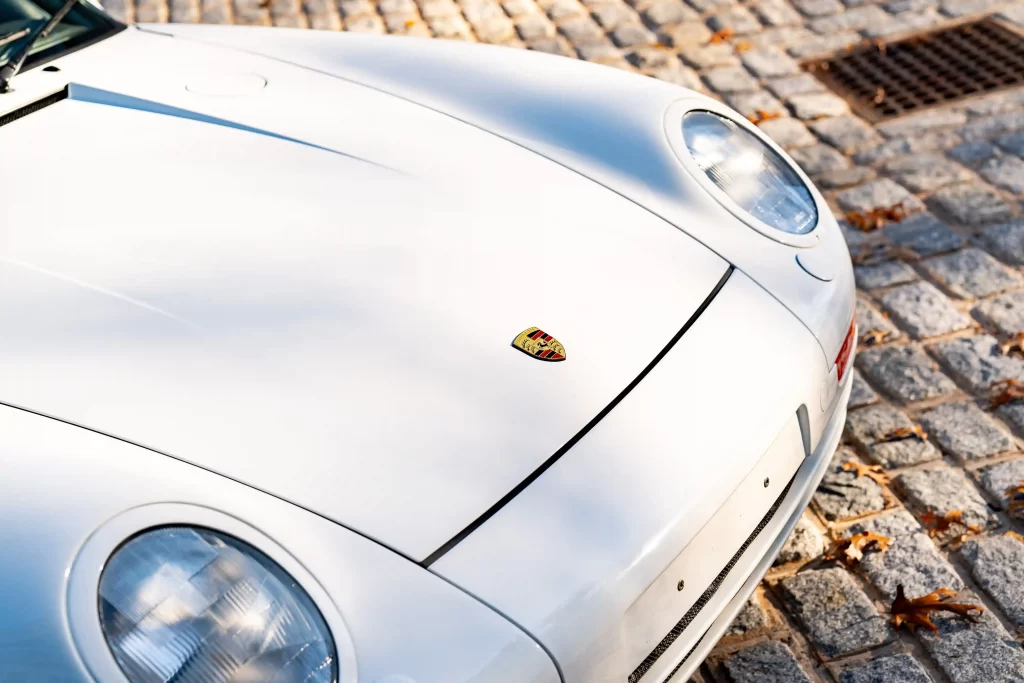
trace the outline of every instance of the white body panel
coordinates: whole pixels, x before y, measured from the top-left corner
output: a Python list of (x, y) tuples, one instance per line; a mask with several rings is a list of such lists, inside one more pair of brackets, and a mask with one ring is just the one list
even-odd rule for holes
[[(270, 85), (253, 98), (196, 97), (183, 88), (191, 69), (180, 61), (221, 59), (222, 48), (181, 48), (182, 41), (128, 31), (61, 64), (72, 83), (71, 98), (0, 128), (6, 162), (0, 169), (0, 184), (13, 187), (19, 174), (43, 178), (55, 166), (74, 177), (55, 210), (40, 212), (51, 200), (49, 184), (31, 184), (5, 200), (2, 210), (0, 326), (6, 329), (0, 356), (1, 400), (145, 445), (255, 486), (334, 519), (419, 561), (475, 520), (573, 437), (645, 368), (706, 298), (728, 264), (642, 208), (522, 148), (415, 105), (308, 71), (241, 54), (237, 69), (258, 69)], [(515, 335), (536, 324), (566, 344), (569, 362), (542, 364), (509, 347)], [(232, 121), (246, 105), (256, 110), (245, 123), (307, 144), (157, 112), (153, 102)], [(312, 112), (342, 101), (354, 111), (342, 127), (329, 118), (297, 123), (279, 113), (298, 102)], [(93, 66), (118, 41), (138, 41), (151, 47), (123, 68)]]
[[(520, 144), (589, 177), (661, 216), (738, 267), (775, 296), (817, 336), (831, 365), (839, 350), (853, 312), (853, 273), (844, 239), (818, 191), (804, 178), (823, 210), (820, 225), (802, 249), (750, 234), (750, 229), (709, 196), (679, 162), (674, 149), (681, 143), (680, 111), (672, 106), (681, 100), (714, 109), (721, 106), (714, 100), (663, 82), (580, 61), (531, 52), (448, 41), (352, 35), (340, 39), (333, 33), (234, 27), (187, 25), (152, 29), (271, 56), (380, 89), (420, 103)], [(835, 278), (826, 284), (800, 271), (794, 257), (811, 248), (836, 266)]]
[[(431, 568), (464, 588), (536, 636), (555, 656), (567, 681), (621, 682), (683, 615), (740, 546), (804, 461), (805, 445), (791, 434), (801, 405), (807, 408), (809, 446), (814, 452), (812, 468), (831, 457), (842, 426), (845, 404), (828, 415), (806, 401), (826, 375), (817, 364), (802, 361), (817, 352), (814, 340), (800, 324), (742, 274), (735, 272), (711, 305), (656, 367), (620, 404), (536, 482)], [(670, 594), (630, 612), (632, 606), (682, 551)], [(681, 657), (704, 631), (695, 625)], [(765, 455), (777, 438), (784, 446), (771, 457)], [(641, 633), (627, 627), (640, 619), (648, 625)], [(708, 625), (716, 614), (710, 610), (700, 615)], [(673, 590), (679, 578), (687, 582), (683, 592)], [(791, 494), (799, 497), (814, 479)], [(831, 414), (833, 429), (823, 437)]]
[[(88, 597), (108, 545), (148, 523), (205, 523), (239, 534), (314, 585), (314, 598), (334, 605), (358, 680), (373, 683), (618, 683), (697, 599), (791, 482), (776, 514), (692, 622), (641, 681), (661, 683), (709, 628), (678, 676), (695, 667), (767, 567), (820, 478), (841, 432), (851, 377), (839, 384), (833, 363), (854, 312), (852, 269), (838, 228), (816, 190), (822, 220), (810, 237), (785, 242), (757, 233), (712, 197), (680, 158), (678, 118), (687, 107), (721, 107), (683, 89), (614, 70), (520, 51), (365, 36), (202, 27), (160, 27), (189, 39), (133, 29), (57, 60), (61, 72), (29, 71), (0, 100), (0, 115), (69, 85), (69, 98), (0, 127), (0, 186), (13, 189), (0, 204), (0, 404), (0, 429), (0, 513), (20, 524), (0, 526), (0, 543), (19, 561), (0, 565), (1, 597), (15, 616), (0, 619), (1, 668), (75, 679), (118, 680)], [(536, 324), (566, 344), (567, 361), (541, 364), (508, 346), (519, 331)], [(797, 253), (829, 268), (829, 282), (812, 277), (797, 262)], [(498, 509), (491, 508), (523, 482), (530, 483)]]
[[(211, 473), (139, 447), (13, 408), (0, 407), (0, 463), (4, 463), (4, 476), (0, 478), (0, 516), (11, 523), (0, 524), (0, 543), (7, 559), (0, 566), (3, 606), (0, 621), (0, 675), (12, 681), (89, 681), (92, 673), (100, 683), (124, 681), (101, 637), (96, 601), (96, 567), (73, 566), (81, 549), (94, 533), (121, 522), (121, 516), (147, 519), (149, 524), (198, 523), (219, 526), (223, 514), (287, 550), (283, 551), (262, 542), (261, 549), (281, 564), (296, 563), (326, 591), (348, 633), (334, 631), (342, 646), (350, 639), (356, 666), (342, 671), (341, 683), (401, 683), (403, 675), (418, 683), (558, 683), (558, 675), (545, 653), (529, 637), (455, 587), (384, 548), (312, 513)], [(81, 577), (93, 577), (91, 601), (68, 605), (69, 588)], [(67, 626), (69, 615), (78, 628), (73, 641)], [(140, 506), (153, 506), (154, 513), (139, 515)], [(130, 535), (132, 521), (119, 531)], [(75, 650), (93, 644), (81, 655)]]

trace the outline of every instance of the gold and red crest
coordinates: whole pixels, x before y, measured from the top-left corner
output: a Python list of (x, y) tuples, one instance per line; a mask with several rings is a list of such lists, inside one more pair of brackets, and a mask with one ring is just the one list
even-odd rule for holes
[(519, 334), (512, 342), (512, 346), (537, 359), (547, 361), (562, 361), (566, 359), (566, 353), (564, 348), (558, 340), (536, 327), (530, 327)]

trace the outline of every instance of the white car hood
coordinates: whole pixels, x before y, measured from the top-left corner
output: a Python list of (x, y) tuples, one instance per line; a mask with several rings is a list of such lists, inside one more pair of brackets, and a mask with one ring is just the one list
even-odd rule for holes
[[(0, 127), (4, 200), (0, 208), (0, 327), (0, 401), (114, 435), (237, 479), (338, 521), (415, 559), (424, 558), (483, 514), (552, 457), (638, 377), (707, 298), (729, 268), (726, 262), (649, 211), (566, 168), (493, 134), (392, 95), (276, 60), (132, 30), (57, 61), (59, 74), (33, 70), (15, 80), (21, 94), (69, 86), (70, 97)], [(566, 345), (567, 362), (541, 363), (510, 347), (514, 336), (537, 325)]]

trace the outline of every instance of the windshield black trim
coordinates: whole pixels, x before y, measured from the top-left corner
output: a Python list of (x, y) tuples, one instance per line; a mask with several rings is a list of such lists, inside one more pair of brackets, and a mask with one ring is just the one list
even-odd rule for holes
[(571, 439), (526, 478), (474, 521), (422, 561), (421, 566), (428, 567), (438, 560), (483, 524), (545, 472), (578, 442), (637, 386), (675, 345), (710, 305), (728, 281), (734, 270), (733, 266), (729, 265), (720, 279), (709, 294), (669, 342), (627, 387), (621, 392)]
[(25, 64), (19, 72), (23, 73), (43, 65), (113, 36), (126, 29), (127, 25), (121, 23), (97, 10), (105, 21), (109, 23), (109, 28), (97, 34), (88, 34), (48, 48), (26, 58)]

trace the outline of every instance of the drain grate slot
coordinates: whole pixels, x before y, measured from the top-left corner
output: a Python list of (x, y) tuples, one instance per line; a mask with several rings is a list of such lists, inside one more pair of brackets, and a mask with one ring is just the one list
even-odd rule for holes
[(960, 25), (949, 29), (892, 43), (872, 45), (828, 59), (810, 63), (804, 66), (836, 93), (850, 101), (856, 113), (871, 121), (880, 121), (970, 97), (1024, 84), (1024, 37), (991, 18)]

